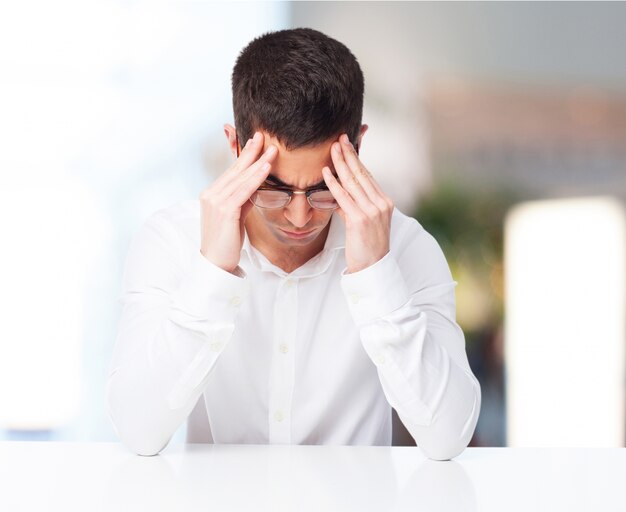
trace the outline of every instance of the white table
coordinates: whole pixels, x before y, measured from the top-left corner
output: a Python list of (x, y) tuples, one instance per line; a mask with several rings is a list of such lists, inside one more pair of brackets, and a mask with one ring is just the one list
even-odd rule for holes
[(525, 511), (626, 511), (626, 448), (587, 449), (583, 448), (469, 448), (453, 461), (439, 462), (426, 459), (417, 448), (396, 447), (264, 446), (170, 444), (158, 457), (138, 457), (115, 443), (0, 442), (0, 511), (173, 511), (359, 511)]

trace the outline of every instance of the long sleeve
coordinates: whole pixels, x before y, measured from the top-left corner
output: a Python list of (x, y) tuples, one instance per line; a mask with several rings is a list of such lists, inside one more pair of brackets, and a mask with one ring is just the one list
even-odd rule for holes
[(342, 273), (341, 285), (365, 350), (376, 366), (385, 396), (423, 452), (431, 459), (448, 460), (460, 454), (467, 446), (474, 432), (481, 406), (481, 391), (479, 383), (471, 371), (465, 351), (464, 336), (455, 319), (454, 283), (443, 254), (434, 238), (421, 228), (396, 257), (390, 252), (373, 265), (353, 274)]
[(181, 236), (171, 222), (157, 212), (144, 225), (133, 239), (125, 264), (121, 299), (122, 311), (106, 388), (106, 400), (110, 419), (119, 438), (131, 450), (142, 455), (154, 455), (165, 447), (178, 427), (185, 421), (201, 394), (212, 368), (232, 336), (239, 307), (249, 293), (245, 272), (239, 266), (235, 276), (210, 263), (198, 250), (189, 256), (182, 251)]

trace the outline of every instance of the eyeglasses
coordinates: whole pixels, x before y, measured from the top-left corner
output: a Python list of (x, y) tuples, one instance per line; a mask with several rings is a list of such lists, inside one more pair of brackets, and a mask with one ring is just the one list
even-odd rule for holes
[(301, 190), (281, 189), (261, 187), (253, 194), (250, 199), (257, 207), (268, 209), (277, 209), (286, 207), (290, 202), (293, 194), (305, 194), (311, 207), (320, 210), (333, 210), (338, 208), (338, 204), (329, 189), (318, 189), (305, 191)]

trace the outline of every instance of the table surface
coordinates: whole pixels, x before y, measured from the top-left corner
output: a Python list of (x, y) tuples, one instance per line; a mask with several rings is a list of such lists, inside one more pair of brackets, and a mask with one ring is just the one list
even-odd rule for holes
[(414, 447), (286, 446), (171, 444), (158, 456), (144, 457), (133, 454), (117, 443), (0, 442), (0, 511), (83, 511), (87, 510), (136, 511), (357, 511), (534, 511), (626, 511), (626, 448), (468, 448), (452, 461), (431, 461)]

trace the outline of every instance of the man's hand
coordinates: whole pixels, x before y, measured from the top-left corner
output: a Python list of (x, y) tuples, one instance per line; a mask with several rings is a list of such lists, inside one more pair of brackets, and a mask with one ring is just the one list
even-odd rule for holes
[(331, 145), (331, 157), (341, 183), (333, 176), (328, 167), (324, 167), (322, 171), (326, 183), (339, 205), (338, 213), (346, 224), (346, 260), (349, 273), (357, 272), (370, 266), (380, 260), (389, 252), (391, 219), (394, 207), (392, 200), (383, 192), (370, 173), (360, 161), (356, 152), (346, 134), (342, 134), (337, 142)]
[(268, 176), (272, 162), (278, 153), (277, 148), (271, 144), (259, 158), (264, 138), (260, 132), (256, 132), (253, 138), (248, 141), (236, 162), (211, 185), (200, 194), (201, 218), (201, 254), (218, 267), (232, 273), (240, 262), (240, 254), (244, 239), (244, 222), (253, 205), (249, 198), (261, 185)]

